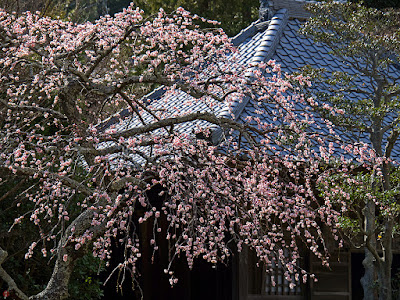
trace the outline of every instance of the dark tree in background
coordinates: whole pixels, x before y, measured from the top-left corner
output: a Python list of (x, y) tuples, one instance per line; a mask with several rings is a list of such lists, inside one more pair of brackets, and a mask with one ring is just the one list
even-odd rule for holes
[[(248, 25), (258, 17), (259, 0), (232, 0), (230, 1), (220, 0), (136, 0), (133, 2), (148, 14), (155, 14), (161, 7), (167, 12), (172, 11), (181, 6), (195, 14), (211, 19), (221, 21), (221, 26), (229, 36), (233, 36)], [(79, 22), (92, 21), (107, 13), (111, 15), (122, 10), (130, 4), (131, 0), (0, 0), (0, 7), (10, 11), (22, 12), (27, 10), (34, 11), (38, 10), (47, 15), (54, 16), (59, 16), (62, 18), (69, 18), (73, 21)], [(391, 7), (396, 8), (400, 8), (400, 0), (356, 0), (352, 2), (363, 3), (368, 7), (372, 7), (382, 9)]]
[[(142, 9), (149, 15), (158, 12), (161, 7), (167, 12), (171, 12), (180, 6), (194, 13), (213, 20), (217, 20), (221, 22), (221, 26), (226, 32), (231, 37), (247, 26), (258, 17), (259, 0), (234, 0), (230, 1), (218, 0), (149, 0), (135, 0), (134, 3)], [(130, 4), (131, 0), (0, 0), (0, 7), (4, 8), (8, 11), (15, 11), (18, 13), (29, 10), (32, 11), (41, 11), (43, 15), (57, 16), (64, 18), (69, 18), (73, 21), (78, 22), (92, 21), (105, 14), (113, 15), (115, 13), (121, 11)]]
[[(135, 0), (135, 4), (144, 10), (146, 14), (157, 13), (161, 6), (166, 12), (174, 11), (177, 7), (181, 6), (195, 14), (214, 20), (217, 20), (221, 22), (221, 26), (230, 37), (236, 34), (242, 29), (249, 25), (253, 21), (257, 19), (258, 15), (259, 0), (249, 0), (245, 1), (241, 0), (233, 0), (229, 1), (221, 0), (167, 0)], [(112, 14), (121, 10), (129, 4), (130, 0), (108, 0), (109, 13)]]
[(249, 25), (250, 23), (258, 18), (259, 0), (233, 0), (229, 1), (221, 0), (160, 0), (136, 0), (137, 5), (143, 9), (148, 13), (153, 13), (158, 11), (160, 7), (163, 7), (166, 12), (171, 11), (177, 7), (181, 6), (195, 14), (214, 20), (217, 20), (221, 22), (221, 26), (226, 32), (228, 36), (232, 36), (238, 33), (242, 29)]
[(400, 1), (398, 0), (366, 0), (362, 1), (353, 1), (357, 3), (362, 3), (368, 7), (373, 8), (381, 9), (393, 7), (391, 8), (400, 8)]

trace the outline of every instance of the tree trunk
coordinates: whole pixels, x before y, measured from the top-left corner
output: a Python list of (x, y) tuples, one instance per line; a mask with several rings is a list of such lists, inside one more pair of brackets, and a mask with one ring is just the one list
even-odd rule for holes
[(74, 263), (77, 258), (68, 257), (66, 261), (63, 260), (63, 256), (68, 252), (64, 250), (63, 253), (59, 254), (54, 268), (53, 273), (45, 289), (37, 295), (30, 297), (31, 300), (62, 300), (68, 298), (68, 286), (69, 280), (73, 270)]
[[(392, 236), (394, 225), (394, 220), (389, 217), (384, 223), (384, 233), (383, 233), (380, 241), (382, 248), (382, 257), (379, 261), (379, 264), (377, 269), (379, 292), (379, 300), (392, 300), (391, 270), (393, 258), (392, 244), (393, 240)], [(383, 189), (386, 191), (391, 191), (389, 163), (384, 163), (382, 167), (383, 177)], [(396, 203), (396, 200), (392, 198), (392, 202)]]
[[(383, 222), (384, 230), (378, 238), (380, 243), (380, 248), (377, 247), (376, 218), (376, 206), (373, 200), (368, 199), (363, 210), (364, 217), (365, 245), (365, 259), (363, 260), (363, 264), (365, 271), (364, 275), (361, 281), (364, 293), (364, 300), (372, 300), (376, 299), (383, 300), (392, 300), (391, 271), (393, 256), (392, 243), (393, 241), (392, 234), (394, 226), (394, 220), (390, 217)], [(383, 176), (383, 188), (386, 192), (390, 190), (389, 167), (387, 163), (382, 166)], [(372, 180), (372, 187), (374, 191), (376, 183), (373, 177)], [(382, 255), (379, 254), (378, 250), (382, 250)]]
[(391, 269), (393, 257), (392, 248), (392, 234), (394, 223), (392, 219), (390, 219), (385, 222), (385, 231), (384, 235), (382, 239), (382, 244), (383, 256), (380, 261), (378, 270), (379, 288), (379, 300), (391, 300), (392, 298), (391, 273)]
[[(377, 263), (373, 254), (366, 246), (365, 248), (365, 257), (363, 261), (363, 264), (365, 272), (363, 276), (360, 281), (363, 288), (364, 294), (364, 300), (373, 300), (377, 299), (376, 297), (375, 280), (375, 267)], [(375, 230), (375, 203), (369, 199), (365, 205), (364, 212), (365, 230), (366, 234), (365, 239), (365, 243), (371, 245), (369, 246), (376, 250)]]
[(371, 252), (366, 248), (365, 249), (365, 257), (362, 263), (363, 263), (364, 269), (365, 270), (364, 275), (361, 279), (360, 281), (363, 288), (364, 296), (363, 300), (374, 300), (376, 299), (375, 294), (376, 291), (374, 287), (375, 281), (375, 273), (374, 260), (375, 260)]
[(379, 300), (391, 300), (392, 298), (391, 277), (391, 263), (382, 261), (378, 270), (377, 274), (378, 272), (379, 292)]

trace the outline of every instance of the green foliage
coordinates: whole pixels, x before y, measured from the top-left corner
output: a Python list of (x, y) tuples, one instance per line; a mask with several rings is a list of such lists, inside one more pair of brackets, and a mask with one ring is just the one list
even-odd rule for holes
[(119, 12), (124, 8), (128, 6), (133, 1), (131, 0), (110, 0), (112, 1), (108, 1), (108, 5), (109, 13), (110, 15), (114, 15), (115, 13)]
[(342, 230), (353, 233), (356, 235), (359, 233), (360, 233), (360, 222), (357, 220), (350, 218), (346, 216), (343, 216), (339, 218), (339, 226)]
[(93, 21), (103, 15), (108, 14), (107, 0), (102, 1), (92, 0), (68, 0), (66, 1), (59, 1), (56, 7), (63, 10), (66, 17), (70, 17), (72, 21), (78, 22)]
[[(193, 13), (209, 19), (221, 21), (221, 26), (229, 36), (233, 36), (258, 18), (259, 0), (249, 0), (245, 1), (237, 0), (228, 1), (220, 0), (152, 0), (137, 0), (133, 3), (144, 10), (147, 15), (156, 14), (161, 7), (167, 12), (171, 12), (180, 6)], [(20, 12), (28, 10), (34, 11), (39, 10), (44, 14), (54, 17), (59, 17), (63, 19), (70, 19), (75, 22), (93, 21), (103, 15), (108, 14), (112, 15), (123, 10), (126, 7), (133, 1), (127, 0), (104, 0), (100, 1), (94, 0), (58, 0), (48, 1), (44, 0), (32, 1), (25, 1), (18, 5), (19, 1), (5, 0), (4, 2), (0, 1), (0, 6), (9, 11), (18, 11)]]
[[(394, 219), (398, 219), (400, 215), (400, 192), (396, 189), (385, 190), (381, 185), (372, 182), (383, 182), (380, 178), (376, 176), (375, 171), (365, 172), (365, 170), (359, 173), (359, 170), (352, 173), (339, 175), (335, 174), (331, 175), (326, 181), (320, 183), (317, 188), (320, 192), (320, 197), (331, 197), (333, 206), (342, 206), (342, 214), (338, 219), (338, 228), (340, 228), (342, 233), (346, 236), (349, 243), (358, 247), (358, 243), (362, 243), (362, 238), (365, 222), (363, 215), (366, 204), (370, 201), (378, 203), (378, 213), (375, 219), (375, 231), (374, 235), (378, 242), (387, 234), (394, 236), (400, 235), (400, 228), (399, 224), (395, 225), (390, 233), (386, 232), (386, 220)], [(391, 182), (398, 185), (400, 183), (399, 178), (399, 169), (394, 169), (391, 174)], [(334, 191), (339, 191), (336, 195)], [(332, 198), (333, 194), (337, 198)], [(345, 204), (343, 207), (343, 200)]]
[[(329, 46), (332, 52), (341, 62), (345, 68), (351, 68), (357, 71), (357, 74), (350, 75), (345, 72), (328, 72), (324, 70), (317, 70), (309, 67), (303, 68), (302, 73), (308, 75), (317, 87), (317, 99), (328, 102), (337, 108), (343, 110), (344, 114), (329, 115), (329, 111), (319, 111), (325, 117), (329, 117), (336, 125), (341, 126), (348, 130), (358, 132), (368, 132), (368, 126), (376, 122), (381, 125), (384, 119), (389, 115), (400, 110), (400, 101), (398, 101), (399, 87), (397, 80), (389, 70), (394, 65), (398, 66), (398, 58), (400, 54), (400, 20), (397, 13), (393, 10), (381, 11), (363, 6), (359, 4), (350, 3), (342, 4), (329, 1), (316, 5), (310, 5), (309, 8), (316, 16), (307, 22), (301, 32), (306, 35), (311, 36), (316, 42), (320, 42)], [(385, 130), (389, 132), (392, 128), (384, 128), (382, 125), (380, 130)], [(375, 149), (380, 156), (380, 149)], [(397, 128), (394, 120), (393, 127)], [(353, 98), (357, 94), (357, 101)]]
[(400, 8), (400, 2), (397, 0), (357, 0), (352, 2), (361, 3), (368, 7), (380, 9), (387, 8)]
[(249, 25), (250, 23), (258, 18), (259, 0), (250, 0), (246, 1), (236, 0), (229, 1), (219, 0), (200, 0), (196, 1), (190, 0), (138, 0), (134, 2), (147, 13), (156, 13), (161, 6), (167, 12), (172, 11), (180, 6), (193, 13), (209, 19), (221, 21), (221, 26), (226, 32), (228, 36), (232, 36), (238, 33), (242, 29)]
[[(11, 175), (7, 178), (3, 174), (2, 177), (7, 179), (0, 182), (0, 246), (10, 254), (2, 267), (6, 268), (22, 290), (34, 294), (40, 292), (45, 286), (52, 271), (52, 263), (49, 263), (48, 258), (44, 258), (39, 254), (34, 255), (31, 260), (25, 260), (24, 256), (30, 244), (39, 239), (39, 234), (36, 227), (30, 222), (23, 222), (19, 225), (14, 227), (12, 231), (9, 230), (13, 224), (12, 222), (16, 212), (22, 214), (28, 210), (27, 218), (29, 218), (29, 213), (33, 208), (33, 203), (25, 202), (20, 203), (18, 195), (34, 183), (22, 180), (15, 176)], [(7, 285), (0, 280), (0, 288), (6, 289)]]
[(364, 63), (369, 52), (381, 52), (379, 58), (379, 66), (384, 67), (392, 61), (388, 56), (388, 52), (399, 53), (399, 34), (398, 29), (400, 21), (397, 11), (392, 10), (382, 11), (375, 9), (366, 7), (359, 4), (349, 3), (344, 4), (329, 1), (319, 4), (309, 5), (308, 7), (316, 16), (307, 22), (302, 32), (312, 36), (315, 40), (331, 46), (333, 53), (342, 57), (360, 57)]
[(102, 283), (97, 276), (100, 272), (104, 270), (104, 263), (99, 260), (100, 259), (93, 257), (90, 253), (80, 258), (76, 263), (75, 268), (70, 280), (69, 289), (70, 299), (88, 300), (95, 299), (100, 299), (103, 295), (103, 291), (101, 287)]

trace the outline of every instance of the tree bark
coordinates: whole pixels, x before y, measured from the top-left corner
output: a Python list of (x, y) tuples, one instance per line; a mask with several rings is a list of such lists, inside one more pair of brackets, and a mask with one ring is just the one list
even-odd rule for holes
[[(394, 221), (392, 218), (388, 218), (384, 224), (384, 231), (381, 243), (383, 253), (382, 258), (379, 263), (378, 271), (379, 287), (379, 300), (391, 300), (392, 298), (391, 270), (393, 258), (393, 252), (392, 247), (393, 239), (392, 235), (394, 226)], [(383, 177), (383, 189), (386, 191), (391, 190), (389, 164), (384, 163), (382, 167)], [(391, 200), (395, 203), (395, 198)]]
[(63, 256), (68, 254), (67, 249), (63, 249), (61, 253), (59, 254), (54, 268), (53, 273), (45, 289), (37, 295), (30, 297), (31, 300), (62, 300), (68, 298), (68, 285), (70, 277), (72, 273), (74, 264), (77, 258), (68, 257), (66, 261), (63, 261)]
[[(376, 300), (375, 278), (376, 278), (375, 272), (375, 268), (376, 260), (373, 254), (370, 250), (369, 247), (365, 247), (365, 257), (362, 263), (364, 267), (365, 272), (363, 276), (360, 281), (363, 288), (364, 294), (364, 300)], [(367, 200), (364, 210), (365, 232), (366, 232), (365, 239), (365, 243), (371, 245), (369, 246), (376, 250), (376, 242), (374, 234), (375, 230), (375, 203), (371, 200)]]
[(382, 261), (377, 271), (378, 275), (379, 293), (379, 300), (391, 300), (392, 298), (391, 277), (391, 260), (390, 262)]
[[(377, 244), (376, 227), (376, 206), (373, 200), (367, 199), (364, 210), (363, 209), (365, 226), (365, 259), (363, 260), (363, 264), (365, 271), (364, 275), (361, 280), (361, 282), (364, 292), (364, 300), (372, 300), (376, 299), (383, 300), (392, 300), (391, 271), (393, 257), (392, 243), (393, 241), (392, 234), (394, 226), (394, 221), (391, 217), (384, 221), (384, 231), (381, 237), (378, 237), (380, 244), (380, 248)], [(382, 167), (383, 175), (383, 190), (387, 191), (391, 190), (388, 164), (384, 164)], [(376, 183), (374, 178), (372, 178), (372, 184), (374, 190)], [(382, 255), (378, 254), (378, 250), (382, 250)]]

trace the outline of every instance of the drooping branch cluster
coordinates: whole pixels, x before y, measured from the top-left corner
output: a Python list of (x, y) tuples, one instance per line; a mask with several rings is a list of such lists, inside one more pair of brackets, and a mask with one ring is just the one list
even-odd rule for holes
[[(39, 228), (41, 240), (30, 245), (26, 255), (27, 260), (40, 246), (42, 254), (56, 256), (54, 272), (46, 289), (35, 298), (65, 297), (68, 279), (80, 250), (93, 247), (93, 254), (107, 261), (111, 256), (111, 244), (114, 239), (125, 246), (125, 259), (118, 268), (130, 269), (134, 275), (141, 252), (135, 223), (153, 222), (155, 237), (148, 242), (157, 250), (157, 234), (171, 241), (173, 257), (182, 253), (186, 255), (190, 268), (197, 256), (214, 263), (226, 260), (231, 254), (229, 239), (241, 249), (245, 243), (255, 250), (260, 260), (268, 266), (278, 260), (284, 263), (287, 280), (298, 281), (300, 275), (308, 275), (297, 267), (300, 245), (304, 245), (328, 264), (328, 253), (322, 226), (329, 226), (337, 239), (336, 224), (341, 212), (337, 207), (346, 204), (336, 197), (319, 198), (315, 191), (315, 184), (329, 174), (323, 168), (332, 163), (339, 174), (350, 169), (345, 153), (362, 162), (374, 160), (374, 154), (363, 145), (344, 146), (331, 122), (321, 119), (317, 123), (327, 127), (329, 134), (315, 131), (311, 99), (304, 99), (281, 73), (279, 66), (272, 62), (252, 67), (252, 77), (246, 77), (246, 67), (235, 61), (235, 49), (221, 30), (200, 30), (197, 23), (202, 20), (181, 9), (171, 15), (161, 12), (156, 16), (144, 20), (140, 10), (130, 7), (113, 17), (105, 16), (94, 23), (77, 24), (26, 13), (21, 17), (0, 11), (0, 128), (0, 181), (11, 173), (34, 181), (37, 187), (25, 190), (21, 201), (33, 202), (33, 210), (15, 218), (14, 226), (28, 218)], [(256, 102), (254, 115), (240, 122), (233, 117), (233, 105), (249, 99)], [(147, 193), (159, 185), (166, 196), (161, 206), (157, 207)], [(160, 85), (163, 97), (142, 97), (150, 90)], [(218, 146), (211, 143), (211, 136), (216, 128), (222, 131)], [(166, 217), (168, 230), (163, 233), (157, 220)], [(184, 94), (191, 95), (172, 107), (169, 102)], [(292, 255), (288, 260), (281, 248), (288, 248)], [(293, 81), (307, 83), (304, 77), (293, 77)], [(145, 211), (140, 217), (137, 212), (139, 207)], [(298, 111), (298, 102), (304, 109)]]

